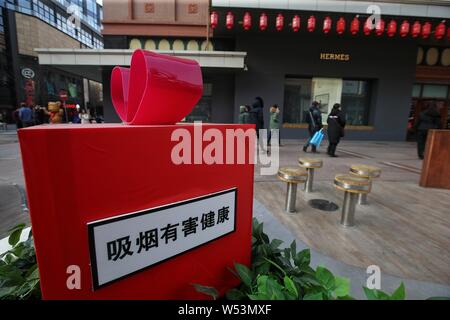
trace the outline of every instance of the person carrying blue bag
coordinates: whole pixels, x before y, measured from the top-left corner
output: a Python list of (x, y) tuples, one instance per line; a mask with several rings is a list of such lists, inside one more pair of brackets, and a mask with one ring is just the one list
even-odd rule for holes
[(307, 152), (308, 147), (311, 145), (312, 152), (315, 153), (317, 152), (317, 146), (316, 144), (312, 144), (311, 141), (315, 134), (321, 130), (323, 126), (322, 123), (322, 117), (321, 112), (319, 108), (319, 103), (316, 101), (314, 101), (309, 109), (309, 110), (306, 117), (306, 121), (308, 124), (308, 129), (310, 137), (310, 138), (304, 146), (303, 149), (304, 152)]

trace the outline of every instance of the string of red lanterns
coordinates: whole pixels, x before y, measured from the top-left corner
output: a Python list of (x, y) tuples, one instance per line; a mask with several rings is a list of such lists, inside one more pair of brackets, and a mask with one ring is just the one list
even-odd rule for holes
[[(404, 20), (400, 25), (399, 32), (400, 37), (404, 38), (410, 34), (413, 38), (421, 37), (424, 39), (428, 39), (432, 33), (432, 26), (430, 22), (426, 22), (422, 24), (417, 20), (411, 25), (408, 20)], [(367, 18), (364, 22), (363, 29), (363, 33), (368, 37), (374, 29), (376, 36), (382, 36), (386, 30), (387, 37), (394, 37), (397, 32), (397, 21), (392, 18), (386, 26), (386, 22), (382, 19), (378, 19), (375, 24), (375, 29), (371, 18)], [(443, 39), (447, 34), (447, 39), (450, 40), (450, 27), (446, 28), (445, 19), (435, 26), (434, 37), (438, 40)], [(358, 14), (350, 21), (349, 31), (351, 35), (358, 35), (360, 28), (360, 22)], [(346, 21), (344, 17), (340, 17), (336, 23), (336, 30), (337, 34), (341, 35), (345, 33), (347, 25)], [(250, 30), (252, 26), (252, 17), (250, 12), (244, 12), (242, 25), (244, 30)], [(267, 13), (261, 13), (259, 20), (259, 27), (261, 31), (267, 30), (269, 24)], [(332, 20), (330, 16), (326, 16), (323, 21), (323, 26), (322, 30), (324, 34), (328, 34), (332, 28)], [(228, 30), (233, 29), (234, 25), (234, 14), (230, 11), (226, 13), (225, 25)], [(215, 30), (219, 23), (219, 15), (216, 11), (212, 11), (210, 15), (210, 27)], [(280, 13), (276, 15), (275, 28), (278, 32), (284, 29), (284, 15)], [(293, 32), (298, 32), (300, 29), (300, 22), (301, 20), (299, 15), (294, 15), (290, 24)], [(306, 28), (308, 32), (314, 32), (316, 28), (316, 18), (312, 14), (307, 21)]]

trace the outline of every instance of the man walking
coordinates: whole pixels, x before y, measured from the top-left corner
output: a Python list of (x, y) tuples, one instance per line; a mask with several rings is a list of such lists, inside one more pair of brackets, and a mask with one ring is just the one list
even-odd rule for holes
[(22, 104), (20, 109), (19, 110), (19, 117), (21, 121), (24, 128), (29, 127), (33, 125), (33, 113), (31, 109), (24, 104)]
[[(314, 101), (307, 114), (306, 119), (308, 126), (309, 135), (310, 137), (307, 142), (304, 146), (302, 151), (306, 152), (310, 144), (311, 139), (317, 131), (318, 131), (323, 127), (322, 123), (322, 119), (321, 112), (319, 108), (319, 103), (316, 101)], [(316, 151), (316, 146), (311, 144), (312, 152), (315, 153)]]

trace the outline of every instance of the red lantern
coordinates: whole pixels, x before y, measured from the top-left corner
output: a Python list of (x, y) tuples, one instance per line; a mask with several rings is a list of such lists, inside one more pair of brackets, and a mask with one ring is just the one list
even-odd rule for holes
[(212, 29), (215, 29), (218, 23), (218, 13), (214, 11), (213, 11), (210, 16), (210, 24)]
[(228, 12), (226, 16), (226, 28), (228, 29), (232, 29), (234, 24), (234, 16), (232, 12)]
[(356, 35), (359, 32), (360, 24), (358, 17), (356, 17), (352, 20), (350, 28), (350, 31), (352, 35)]
[(300, 28), (300, 17), (297, 15), (295, 15), (292, 20), (292, 28), (294, 32), (298, 32)]
[(310, 16), (310, 19), (309, 17), (307, 25), (307, 29), (309, 32), (313, 32), (315, 28), (316, 22), (316, 20), (314, 16)]
[(370, 34), (372, 30), (372, 22), (370, 18), (367, 18), (364, 24), (363, 31), (365, 35), (370, 35)]
[(385, 21), (383, 19), (379, 19), (376, 23), (375, 30), (375, 32), (377, 36), (381, 36), (384, 33), (385, 29)]
[(342, 17), (341, 16), (336, 25), (336, 30), (339, 35), (343, 34), (345, 30), (346, 24), (346, 22), (344, 18)]
[(441, 22), (437, 27), (436, 25), (435, 34), (435, 38), (439, 40), (443, 38), (445, 34), (446, 27), (444, 22)]
[(404, 20), (400, 27), (400, 36), (402, 37), (406, 37), (408, 34), (410, 29), (410, 25), (408, 21), (406, 20)]
[(330, 17), (328, 16), (326, 17), (325, 17), (323, 25), (323, 30), (325, 34), (328, 34), (331, 29), (332, 21)]
[(276, 20), (276, 29), (277, 31), (281, 31), (283, 29), (284, 25), (284, 18), (282, 14), (278, 14)]
[(450, 40), (450, 26), (447, 30), (447, 39)]
[(419, 21), (415, 21), (412, 27), (412, 29), (411, 33), (413, 38), (414, 38), (418, 37), (421, 31), (421, 25)]
[(426, 22), (422, 27), (422, 33), (421, 31), (422, 37), (423, 39), (427, 39), (430, 36), (431, 32), (431, 27), (432, 27), (430, 23), (428, 22)]
[(260, 24), (260, 30), (263, 31), (267, 29), (268, 22), (268, 18), (266, 14), (264, 13), (262, 13), (260, 17), (260, 21), (259, 26)]
[(246, 12), (244, 16), (243, 22), (243, 26), (244, 30), (249, 30), (251, 27), (251, 16), (249, 12)]
[(397, 28), (397, 24), (395, 20), (391, 20), (388, 25), (387, 32), (387, 33), (389, 37), (393, 37), (395, 35)]

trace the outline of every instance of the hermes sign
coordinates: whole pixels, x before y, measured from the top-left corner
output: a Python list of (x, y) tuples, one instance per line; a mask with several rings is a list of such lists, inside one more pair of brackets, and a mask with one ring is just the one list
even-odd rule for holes
[(350, 54), (345, 54), (341, 53), (335, 54), (337, 53), (320, 53), (320, 60), (330, 60), (345, 61), (349, 61), (350, 59)]

